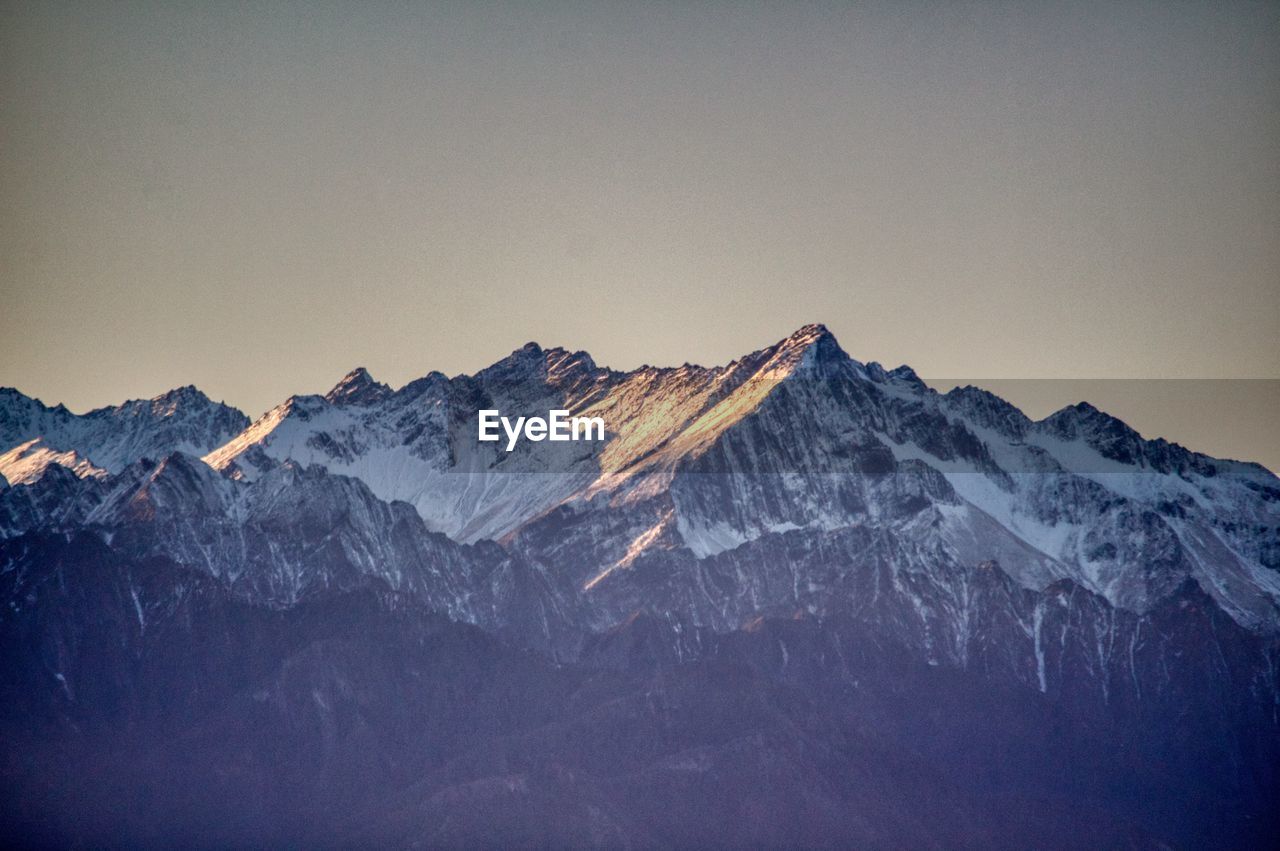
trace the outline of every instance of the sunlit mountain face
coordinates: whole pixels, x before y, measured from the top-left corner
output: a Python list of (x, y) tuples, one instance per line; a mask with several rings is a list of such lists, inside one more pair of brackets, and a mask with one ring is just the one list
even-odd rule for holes
[[(0, 650), (7, 662), (0, 708), (4, 838), (15, 844), (680, 847), (796, 846), (1140, 847), (1265, 846), (1280, 835), (1280, 480), (1260, 466), (1208, 457), (1137, 432), (1084, 402), (1035, 422), (1001, 398), (970, 386), (937, 394), (912, 372), (852, 360), (824, 327), (816, 324), (725, 366), (606, 370), (585, 353), (528, 345), (473, 376), (433, 373), (395, 390), (357, 368), (324, 396), (293, 396), (254, 422), (192, 388), (81, 415), (0, 389)], [(604, 440), (478, 440), (478, 411), (529, 418), (556, 412), (604, 421)]]

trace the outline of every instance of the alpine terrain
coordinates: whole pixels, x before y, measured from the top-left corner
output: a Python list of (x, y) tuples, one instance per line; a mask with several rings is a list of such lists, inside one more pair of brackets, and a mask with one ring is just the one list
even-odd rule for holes
[[(431, 373), (396, 390), (357, 368), (323, 396), (293, 396), (254, 421), (190, 388), (81, 415), (0, 389), (0, 815), (9, 845), (515, 847), (1253, 847), (1280, 844), (1280, 479), (1257, 464), (1211, 458), (1135, 430), (1083, 401), (1036, 422), (1004, 400), (972, 386), (938, 394), (907, 368), (853, 360), (823, 326), (814, 325), (724, 366), (608, 370), (581, 353), (529, 344), (473, 376)], [(606, 423), (604, 442), (478, 442), (478, 410), (539, 417), (558, 409)]]

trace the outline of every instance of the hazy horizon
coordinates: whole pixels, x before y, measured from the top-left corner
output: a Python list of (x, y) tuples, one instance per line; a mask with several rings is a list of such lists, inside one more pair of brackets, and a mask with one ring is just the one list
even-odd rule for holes
[[(1280, 378), (1280, 5), (1247, 3), (797, 4), (313, 4), (5, 4), (0, 44), (0, 279), (3, 283), (0, 384), (81, 411), (190, 384), (255, 416), (296, 392), (322, 392), (358, 364), (395, 387), (427, 372), (472, 373), (530, 340), (584, 350), (611, 368), (726, 362), (817, 320), (828, 325), (855, 359), (910, 365), (921, 375), (983, 379)], [(1242, 411), (1222, 427), (1237, 456), (1280, 465), (1273, 417)], [(1206, 434), (1208, 412), (1137, 406), (1130, 414), (1101, 402), (1148, 437)]]

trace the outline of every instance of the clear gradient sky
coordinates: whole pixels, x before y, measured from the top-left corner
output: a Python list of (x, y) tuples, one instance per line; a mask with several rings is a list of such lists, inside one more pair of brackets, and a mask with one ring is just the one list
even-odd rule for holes
[[(947, 378), (1280, 377), (1280, 4), (1216, 2), (982, 3), (398, 3), (0, 3), (0, 383), (81, 410), (190, 383), (255, 415), (293, 393), (323, 391), (356, 364), (395, 386), (430, 370), (475, 371), (528, 340), (588, 350), (606, 366), (725, 362), (814, 320), (827, 323), (852, 355)], [(1176, 420), (1137, 422), (1143, 433), (1181, 436)]]

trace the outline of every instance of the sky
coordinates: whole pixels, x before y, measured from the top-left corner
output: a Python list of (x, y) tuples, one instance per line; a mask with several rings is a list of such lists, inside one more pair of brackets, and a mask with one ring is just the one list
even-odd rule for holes
[[(0, 383), (80, 411), (192, 383), (254, 416), (296, 392), (323, 392), (357, 364), (395, 387), (430, 371), (473, 372), (530, 340), (589, 351), (604, 366), (726, 362), (816, 320), (827, 324), (852, 356), (947, 379), (1280, 378), (1280, 4), (1219, 2), (983, 3), (421, 3), (0, 3)], [(1275, 428), (1252, 421), (1230, 451), (1280, 464)], [(1186, 436), (1177, 405), (1132, 413), (1144, 435)]]

